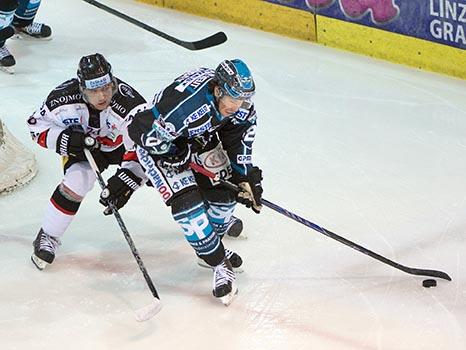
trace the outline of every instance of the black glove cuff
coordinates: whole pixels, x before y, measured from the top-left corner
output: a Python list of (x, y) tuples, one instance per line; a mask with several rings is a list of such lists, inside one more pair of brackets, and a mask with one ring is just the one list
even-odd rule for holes
[(56, 148), (56, 152), (61, 155), (63, 156), (67, 156), (69, 151), (69, 147), (71, 135), (71, 130), (69, 129), (64, 129), (59, 135), (57, 139)]
[(125, 184), (134, 191), (140, 187), (141, 183), (142, 182), (140, 178), (136, 176), (133, 172), (128, 169), (124, 168), (120, 168), (116, 173), (116, 176)]

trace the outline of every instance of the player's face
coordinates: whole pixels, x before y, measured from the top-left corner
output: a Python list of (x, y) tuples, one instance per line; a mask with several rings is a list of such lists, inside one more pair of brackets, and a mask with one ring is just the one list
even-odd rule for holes
[(102, 87), (95, 89), (83, 89), (83, 92), (86, 96), (87, 100), (95, 109), (99, 110), (103, 110), (109, 107), (111, 100), (113, 96), (113, 82)]
[(232, 115), (236, 113), (244, 102), (244, 100), (240, 99), (235, 99), (230, 96), (224, 95), (218, 99), (218, 108), (220, 113), (223, 117), (227, 117)]

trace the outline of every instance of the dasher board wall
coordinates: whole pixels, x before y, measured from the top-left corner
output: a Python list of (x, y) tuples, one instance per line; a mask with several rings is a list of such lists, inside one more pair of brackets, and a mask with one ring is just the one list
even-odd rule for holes
[(422, 69), (466, 79), (466, 0), (234, 0), (138, 0), (146, 3), (239, 24), (251, 27), (354, 52)]

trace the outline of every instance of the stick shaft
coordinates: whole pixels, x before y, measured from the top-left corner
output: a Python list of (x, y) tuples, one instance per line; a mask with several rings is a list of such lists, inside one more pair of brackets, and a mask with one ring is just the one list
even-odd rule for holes
[[(292, 212), (285, 209), (278, 205), (263, 198), (261, 200), (261, 204), (287, 217), (331, 238), (381, 262), (384, 263), (409, 274), (426, 276), (440, 278), (451, 281), (451, 277), (444, 272), (436, 270), (422, 269), (415, 268), (404, 266), (366, 248), (332, 232), (303, 218)], [(238, 191), (240, 187), (228, 181), (220, 179), (213, 173), (199, 165), (191, 162), (191, 168), (196, 171), (206, 176), (216, 180), (233, 190)]]
[[(119, 212), (112, 202), (108, 201), (108, 205), (112, 211), (123, 234), (129, 246), (143, 276), (152, 294), (155, 298), (160, 299), (156, 289), (148, 273), (133, 241)], [(84, 149), (84, 152), (87, 159), (97, 178), (97, 180), (102, 190), (106, 187), (105, 182), (91, 153), (88, 149)]]
[(121, 12), (114, 9), (94, 0), (83, 0), (86, 2), (115, 16), (120, 18), (141, 28), (175, 44), (183, 47), (190, 50), (199, 50), (215, 46), (221, 44), (227, 40), (226, 34), (222, 32), (218, 32), (212, 35), (201, 40), (192, 42), (188, 41), (184, 41), (169, 35), (142, 22)]

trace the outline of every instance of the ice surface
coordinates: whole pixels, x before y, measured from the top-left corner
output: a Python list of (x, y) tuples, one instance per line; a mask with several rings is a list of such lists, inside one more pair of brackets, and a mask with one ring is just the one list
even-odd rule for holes
[[(39, 174), (28, 186), (0, 199), (0, 349), (14, 349), (113, 349), (228, 349), (306, 350), (310, 349), (463, 350), (466, 345), (466, 82), (271, 34), (128, 1), (104, 1), (111, 6), (183, 40), (198, 40), (223, 29), (229, 41), (215, 48), (197, 52), (188, 51), (79, 0), (68, 1), (45, 0), (36, 19), (52, 25), (54, 36), (51, 42), (7, 41), (17, 61), (16, 75), (0, 74), (0, 117), (11, 131), (38, 156)], [(439, 281), (437, 288), (422, 288), (422, 277), (411, 276), (372, 259), (268, 209), (259, 215), (239, 207), (236, 214), (243, 219), (249, 240), (226, 241), (226, 247), (239, 252), (245, 262), (245, 272), (238, 275), (239, 295), (227, 309), (211, 296), (211, 271), (197, 267), (195, 256), (155, 191), (147, 188), (138, 191), (121, 213), (164, 304), (162, 311), (148, 322), (137, 323), (133, 312), (154, 300), (113, 217), (104, 217), (98, 201), (98, 184), (84, 201), (78, 215), (66, 233), (54, 264), (41, 273), (30, 263), (31, 243), (39, 228), (46, 203), (61, 178), (60, 157), (31, 143), (25, 121), (54, 86), (75, 75), (80, 56), (100, 51), (110, 60), (117, 76), (131, 84), (148, 99), (180, 73), (198, 66), (215, 67), (223, 58), (242, 58), (251, 66), (257, 85), (258, 130), (254, 158), (264, 171), (264, 197), (324, 227), (396, 261), (412, 267), (439, 269), (451, 274), (453, 282)]]

